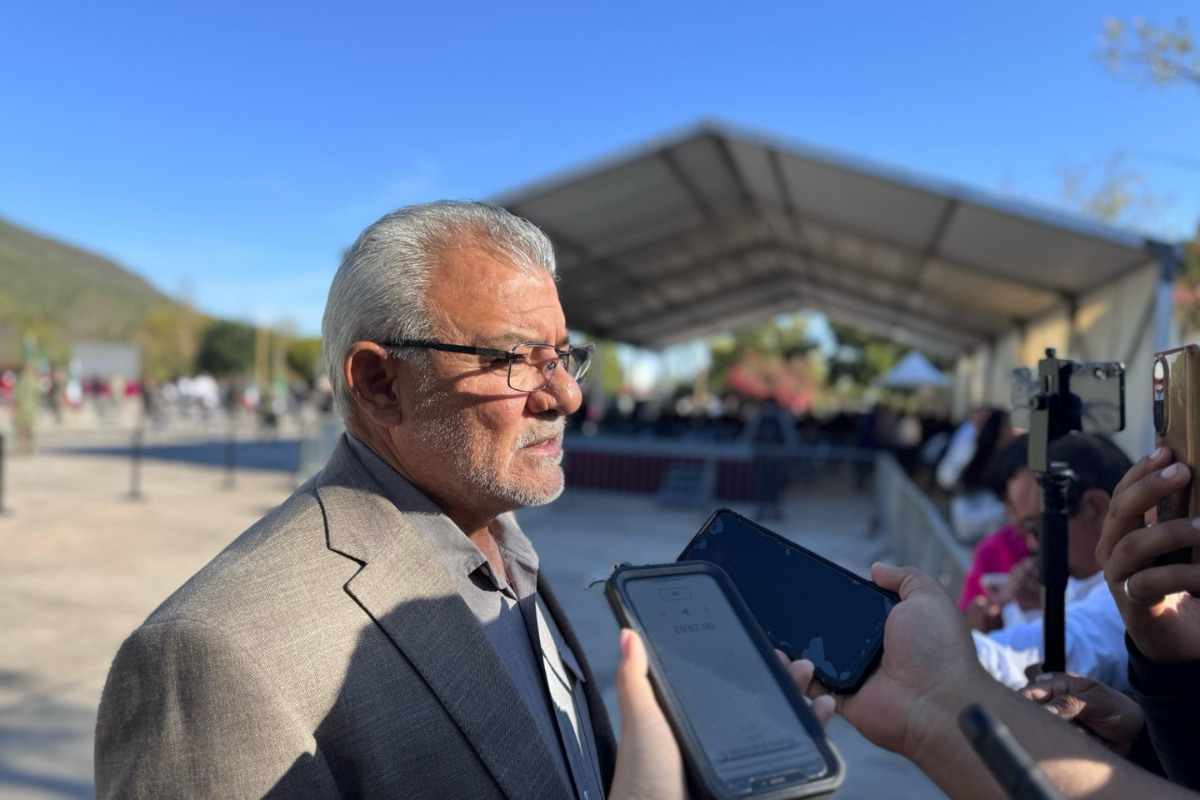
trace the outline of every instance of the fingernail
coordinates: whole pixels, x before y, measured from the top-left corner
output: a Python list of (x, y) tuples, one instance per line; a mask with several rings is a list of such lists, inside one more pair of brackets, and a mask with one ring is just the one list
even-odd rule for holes
[(1050, 681), (1053, 677), (1053, 673), (1042, 673), (1035, 676), (1034, 681), (1037, 682), (1045, 682)]
[(1059, 715), (1060, 711), (1056, 706), (1050, 705), (1044, 706), (1046, 710), (1053, 714)]
[(1200, 529), (1200, 517), (1196, 518), (1194, 518), (1191, 522), (1192, 526), (1195, 528)]
[(1162, 477), (1169, 480), (1175, 478), (1180, 472), (1180, 464), (1173, 464), (1162, 470)]
[(630, 651), (631, 639), (631, 633), (629, 629), (622, 629), (620, 632), (620, 636), (619, 640), (620, 644), (620, 648), (624, 657), (628, 657)]
[(1150, 460), (1157, 460), (1163, 456), (1166, 451), (1166, 447), (1157, 447), (1150, 456)]

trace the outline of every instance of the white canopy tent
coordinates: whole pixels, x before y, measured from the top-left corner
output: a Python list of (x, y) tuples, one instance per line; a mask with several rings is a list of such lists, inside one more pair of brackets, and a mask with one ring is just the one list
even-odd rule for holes
[(555, 243), (561, 279), (560, 294), (569, 325), (593, 334), (654, 349), (805, 306), (932, 354), (956, 358), (956, 410), (984, 402), (1008, 407), (1008, 375), (1015, 366), (1034, 366), (1046, 346), (1080, 360), (1124, 360), (1131, 394), (1126, 433), (1118, 439), (1132, 454), (1147, 447), (1150, 405), (1137, 399), (1138, 388), (1148, 386), (1152, 352), (1170, 345), (1170, 283), (1180, 259), (1178, 248), (1085, 220), (729, 126), (707, 123), (496, 199), (498, 203), (538, 224)]
[(880, 385), (891, 388), (944, 387), (950, 385), (946, 376), (940, 371), (920, 352), (914, 350), (907, 353), (885, 374), (879, 380)]

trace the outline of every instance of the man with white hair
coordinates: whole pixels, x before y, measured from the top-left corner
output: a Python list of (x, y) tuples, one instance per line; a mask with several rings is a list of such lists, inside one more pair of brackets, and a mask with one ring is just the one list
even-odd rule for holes
[[(565, 417), (577, 409), (592, 346), (570, 342), (556, 290), (551, 242), (535, 226), (487, 204), (442, 202), (403, 208), (368, 227), (348, 252), (333, 281), (323, 322), (323, 349), (336, 404), (348, 428), (324, 470), (233, 543), (159, 607), (123, 645), (113, 664), (100, 707), (96, 737), (97, 796), (602, 798), (613, 783), (615, 746), (603, 702), (575, 637), (538, 570), (538, 557), (510, 512), (554, 500), (564, 488), (560, 464)], [(633, 673), (617, 683), (631, 725), (644, 718), (652, 730), (666, 730), (645, 680), (640, 644), (622, 642)], [(646, 762), (653, 748), (625, 747), (622, 764)], [(634, 767), (618, 767), (616, 796), (627, 796)], [(678, 754), (670, 746), (666, 762), (681, 787)]]

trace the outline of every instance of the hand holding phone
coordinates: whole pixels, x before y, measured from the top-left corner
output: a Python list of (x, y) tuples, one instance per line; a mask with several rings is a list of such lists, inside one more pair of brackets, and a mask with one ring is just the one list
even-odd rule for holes
[(723, 508), (714, 513), (680, 555), (678, 561), (700, 561), (715, 564), (725, 570), (773, 644), (793, 660), (806, 659), (815, 663), (817, 680), (834, 692), (855, 693), (881, 659), (886, 619), (898, 596), (806, 549), (729, 510)]
[(635, 798), (652, 798), (664, 800), (683, 800), (687, 797), (684, 768), (679, 747), (650, 682), (646, 645), (633, 629), (623, 628), (620, 632), (620, 647), (622, 654), (615, 676), (616, 692), (620, 718), (620, 731), (613, 782), (607, 797), (611, 800), (631, 800)]
[(835, 790), (843, 778), (842, 763), (732, 584), (720, 569), (701, 562), (647, 567), (622, 567), (607, 581), (605, 593), (621, 625), (634, 628), (645, 641), (652, 683), (687, 764), (693, 797), (785, 800), (823, 796)]
[(1163, 664), (1200, 661), (1200, 600), (1187, 592), (1198, 589), (1196, 569), (1187, 567), (1147, 565), (1147, 557), (1157, 553), (1168, 553), (1181, 542), (1192, 541), (1196, 531), (1188, 519), (1162, 521), (1146, 528), (1143, 515), (1157, 504), (1184, 488), (1193, 479), (1188, 469), (1168, 470), (1172, 462), (1170, 451), (1163, 449), (1135, 463), (1115, 489), (1096, 550), (1109, 590), (1117, 604), (1128, 635), (1143, 655), (1151, 661)]
[(995, 572), (982, 574), (979, 581), (989, 601), (996, 604), (1002, 604), (1012, 599), (1010, 587), (1010, 574)]

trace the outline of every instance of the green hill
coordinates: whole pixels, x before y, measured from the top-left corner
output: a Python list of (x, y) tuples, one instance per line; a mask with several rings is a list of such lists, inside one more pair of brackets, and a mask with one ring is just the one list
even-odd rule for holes
[(65, 355), (71, 341), (82, 339), (129, 341), (135, 337), (151, 309), (169, 307), (176, 304), (144, 280), (111, 261), (42, 236), (0, 220), (0, 365), (19, 359), (21, 337), (28, 331), (37, 335), (41, 349), (57, 359)]

